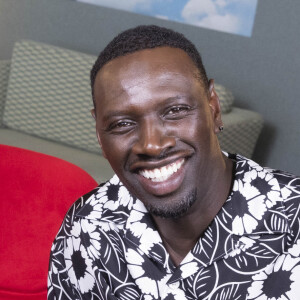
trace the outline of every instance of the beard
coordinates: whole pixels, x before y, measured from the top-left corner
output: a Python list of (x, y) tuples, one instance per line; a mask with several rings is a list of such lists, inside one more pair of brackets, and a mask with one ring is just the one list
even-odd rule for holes
[(171, 204), (167, 205), (158, 206), (154, 206), (150, 204), (145, 205), (148, 211), (153, 215), (163, 218), (174, 219), (179, 218), (185, 215), (189, 209), (195, 202), (197, 198), (197, 193), (196, 189), (195, 189), (190, 192), (183, 198), (181, 200)]

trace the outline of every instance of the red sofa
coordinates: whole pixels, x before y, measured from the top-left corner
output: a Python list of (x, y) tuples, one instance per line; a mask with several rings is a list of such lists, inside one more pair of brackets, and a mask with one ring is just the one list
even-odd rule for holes
[(0, 249), (0, 300), (7, 300), (16, 299), (29, 300), (46, 299), (47, 291), (47, 270), (51, 244), (68, 209), (73, 202), (82, 195), (98, 185), (96, 181), (87, 173), (78, 167), (66, 161), (47, 155), (19, 148), (4, 145), (0, 145)]

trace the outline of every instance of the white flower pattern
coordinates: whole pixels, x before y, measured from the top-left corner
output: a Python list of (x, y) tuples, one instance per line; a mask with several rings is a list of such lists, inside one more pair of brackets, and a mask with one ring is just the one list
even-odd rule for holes
[[(300, 266), (299, 264), (300, 258), (292, 258), (291, 255), (282, 255), (277, 259), (275, 263), (268, 265), (265, 270), (253, 276), (253, 281), (252, 285), (248, 289), (249, 294), (248, 299), (271, 300), (284, 300), (288, 299), (293, 300), (299, 300), (300, 290), (299, 280), (300, 276)], [(275, 288), (277, 284), (282, 288), (278, 289)]]
[(239, 215), (234, 218), (233, 223), (234, 232), (239, 235), (245, 233), (249, 234), (256, 228), (258, 224), (258, 220), (261, 220), (263, 215), (267, 209), (264, 199), (265, 199), (265, 195), (261, 195), (256, 187), (252, 186), (250, 182), (243, 182), (242, 180), (238, 180), (234, 182), (233, 191), (239, 192), (247, 201), (247, 210), (245, 210), (241, 216)]
[(83, 294), (91, 291), (95, 283), (95, 280), (93, 276), (92, 265), (92, 260), (89, 258), (86, 250), (78, 238), (69, 238), (67, 241), (67, 246), (64, 252), (66, 267), (70, 280)]

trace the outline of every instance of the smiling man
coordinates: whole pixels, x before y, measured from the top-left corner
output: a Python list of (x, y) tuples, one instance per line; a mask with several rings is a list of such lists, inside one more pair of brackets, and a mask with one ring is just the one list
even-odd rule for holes
[(94, 104), (93, 115), (95, 119), (98, 139), (104, 155), (117, 175), (77, 201), (69, 211), (53, 245), (50, 262), (48, 299), (218, 299), (222, 300), (245, 299), (298, 299), (300, 291), (300, 258), (299, 221), (300, 179), (289, 174), (264, 168), (247, 158), (222, 152), (219, 146), (217, 135), (223, 128), (218, 97), (215, 91), (213, 80), (208, 80), (199, 54), (193, 44), (180, 34), (158, 26), (142, 26), (122, 32), (101, 52), (91, 72), (91, 82)]

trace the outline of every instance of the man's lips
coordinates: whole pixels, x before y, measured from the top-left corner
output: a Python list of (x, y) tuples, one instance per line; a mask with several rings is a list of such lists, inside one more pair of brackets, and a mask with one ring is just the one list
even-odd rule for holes
[(146, 192), (157, 196), (161, 196), (165, 195), (170, 194), (178, 189), (181, 185), (183, 181), (185, 173), (184, 168), (186, 160), (185, 158), (180, 158), (174, 162), (167, 164), (163, 166), (151, 169), (145, 168), (139, 170), (137, 174), (138, 174), (138, 178), (140, 183)]

